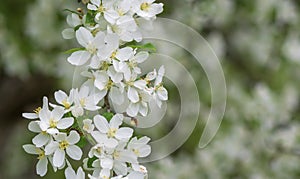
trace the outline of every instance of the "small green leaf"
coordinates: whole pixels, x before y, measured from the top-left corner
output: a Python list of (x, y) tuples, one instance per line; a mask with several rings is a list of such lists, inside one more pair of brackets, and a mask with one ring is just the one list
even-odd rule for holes
[(85, 146), (87, 143), (87, 141), (85, 137), (83, 135), (82, 137), (81, 135), (80, 140), (76, 145), (80, 147), (81, 148), (85, 147)]
[(63, 11), (65, 11), (69, 12), (74, 13), (80, 16), (81, 14), (79, 12), (68, 9), (64, 9)]
[(92, 165), (95, 160), (97, 160), (97, 157), (94, 156), (93, 158), (89, 158), (87, 163), (87, 167), (90, 168), (94, 167)]
[(136, 43), (133, 43), (125, 45), (130, 47), (139, 49), (148, 51), (153, 53), (156, 52), (156, 48), (152, 43), (140, 44)]
[(83, 48), (75, 48), (65, 51), (64, 54), (70, 54), (77, 51), (85, 50), (85, 48), (81, 47)]
[(106, 112), (102, 114), (109, 122), (111, 119), (114, 115), (114, 114), (110, 112)]
[(86, 15), (86, 24), (92, 25), (92, 26), (96, 24), (94, 19), (95, 17), (95, 13), (92, 11), (88, 11)]

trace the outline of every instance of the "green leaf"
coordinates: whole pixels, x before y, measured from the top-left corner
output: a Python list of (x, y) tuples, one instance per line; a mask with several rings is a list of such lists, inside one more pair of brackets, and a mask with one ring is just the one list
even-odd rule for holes
[(110, 112), (106, 112), (102, 114), (109, 122), (111, 119), (114, 115), (114, 114)]
[(95, 160), (97, 160), (97, 157), (94, 156), (93, 158), (89, 158), (87, 164), (88, 169), (89, 168), (93, 168), (93, 166), (92, 165)]
[(140, 44), (136, 43), (133, 43), (125, 45), (130, 47), (139, 49), (148, 51), (153, 53), (156, 52), (156, 48), (152, 43)]
[(80, 147), (81, 148), (85, 147), (87, 143), (87, 140), (86, 139), (83, 135), (82, 137), (81, 135), (80, 140), (76, 145)]
[(88, 11), (86, 15), (86, 24), (88, 24), (94, 26), (96, 24), (94, 20), (95, 17), (95, 13), (92, 11)]
[(83, 48), (75, 48), (65, 51), (64, 54), (70, 54), (77, 51), (85, 50), (85, 48), (81, 47)]
[(69, 12), (74, 13), (80, 16), (81, 14), (79, 12), (68, 9), (64, 9), (63, 11), (65, 11)]

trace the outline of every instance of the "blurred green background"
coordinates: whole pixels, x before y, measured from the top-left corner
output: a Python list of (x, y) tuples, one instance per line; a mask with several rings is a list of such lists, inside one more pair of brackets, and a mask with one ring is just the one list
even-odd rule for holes
[[(160, 161), (147, 164), (151, 179), (160, 178), (184, 179), (213, 178), (251, 178), (255, 179), (274, 178), (300, 178), (300, 109), (299, 105), (300, 79), (300, 1), (294, 0), (183, 0), (161, 0), (165, 5), (165, 12), (159, 16), (177, 20), (195, 29), (208, 41), (220, 59), (226, 78), (228, 94), (226, 113), (220, 129), (216, 137), (204, 150), (197, 147), (210, 107), (210, 87), (204, 72), (192, 60), (190, 54), (171, 51), (190, 72), (196, 81), (201, 101), (201, 107), (199, 121), (188, 141), (171, 156)], [(21, 147), (23, 143), (29, 143), (33, 135), (27, 129), (28, 121), (21, 117), (21, 112), (30, 111), (40, 105), (43, 95), (53, 98), (53, 92), (58, 89), (71, 89), (73, 69), (66, 61), (66, 55), (61, 52), (77, 45), (74, 40), (64, 40), (60, 33), (67, 25), (64, 18), (68, 15), (63, 9), (75, 9), (81, 6), (76, 0), (12, 0), (0, 2), (0, 112), (1, 116), (0, 135), (0, 179), (38, 178), (35, 174), (36, 157), (25, 154)], [(147, 132), (151, 136), (158, 138), (164, 134), (176, 124), (176, 110), (180, 100), (176, 98), (178, 91), (170, 85), (168, 89), (170, 93), (170, 103), (167, 115), (169, 119), (161, 122), (157, 128)], [(50, 168), (50, 173), (44, 178), (63, 178), (62, 173), (53, 174)]]

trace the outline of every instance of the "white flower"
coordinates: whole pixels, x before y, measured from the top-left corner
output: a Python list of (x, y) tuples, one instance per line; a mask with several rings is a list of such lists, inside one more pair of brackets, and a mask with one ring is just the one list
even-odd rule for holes
[[(134, 91), (134, 88), (129, 88), (128, 91), (128, 97), (130, 97), (131, 101), (127, 109), (126, 108), (126, 113), (131, 117), (135, 117), (139, 114), (138, 113), (142, 115), (142, 116), (146, 116), (148, 112), (148, 102), (150, 101), (150, 97), (151, 97), (148, 92), (143, 91), (139, 90), (139, 91), (136, 90)], [(137, 94), (135, 93), (138, 92)], [(132, 92), (133, 90), (134, 92)]]
[(134, 0), (133, 3), (132, 7), (134, 12), (136, 12), (138, 16), (142, 17), (148, 20), (152, 19), (150, 18), (155, 18), (155, 16), (163, 11), (163, 4), (161, 3), (152, 3), (156, 0)]
[(119, 140), (123, 140), (125, 141), (129, 139), (132, 135), (134, 130), (128, 127), (123, 127), (119, 128), (122, 123), (123, 119), (123, 115), (121, 114), (117, 114), (113, 116), (109, 123), (108, 122), (103, 116), (99, 115), (97, 115), (94, 119), (94, 123), (96, 127), (101, 133), (105, 134), (110, 138), (115, 138)]
[(130, 81), (133, 77), (134, 76), (138, 75), (136, 74), (141, 74), (141, 70), (138, 66), (138, 64), (142, 63), (149, 57), (149, 53), (144, 51), (138, 53), (133, 56), (127, 61), (120, 62), (118, 65), (119, 66), (117, 71), (123, 72), (124, 73), (124, 77), (126, 81)]
[(42, 131), (44, 131), (50, 134), (55, 134), (59, 133), (59, 130), (57, 129), (66, 129), (73, 125), (74, 121), (74, 118), (70, 117), (62, 118), (64, 115), (64, 108), (60, 107), (56, 107), (52, 110), (54, 111), (51, 111), (47, 109), (42, 109), (39, 114), (40, 122), (39, 124)]
[(127, 149), (125, 149), (126, 143), (121, 141), (111, 155), (104, 155), (100, 160), (100, 164), (102, 168), (107, 169), (111, 169), (118, 175), (126, 175), (128, 171), (127, 164), (125, 163), (135, 164), (138, 162), (135, 154)]
[(150, 88), (149, 90), (153, 95), (153, 97), (155, 101), (159, 108), (162, 104), (162, 101), (167, 101), (168, 99), (168, 92), (164, 87), (162, 84), (162, 79), (165, 72), (164, 66), (161, 66), (156, 77), (156, 79), (154, 83), (154, 88)]
[(104, 43), (105, 34), (102, 32), (98, 32), (94, 38), (92, 34), (87, 28), (81, 27), (76, 31), (76, 38), (78, 42), (81, 46), (85, 47), (85, 50), (75, 51), (77, 52), (72, 53), (70, 57), (67, 59), (69, 63), (76, 66), (80, 66), (84, 64), (89, 60), (91, 59), (94, 60), (98, 60), (99, 57), (97, 56), (98, 50), (98, 49), (103, 47), (105, 42)]
[(132, 138), (130, 142), (128, 144), (128, 150), (130, 150), (138, 157), (146, 157), (151, 153), (151, 149), (150, 145), (146, 144), (150, 141), (150, 138), (148, 137), (143, 137), (139, 139), (136, 138), (138, 137), (133, 137), (135, 138)]
[(82, 109), (85, 109), (89, 111), (95, 111), (101, 108), (98, 106), (97, 105), (104, 95), (96, 93), (93, 94), (89, 87), (84, 85), (80, 88), (79, 92), (77, 89), (74, 93), (74, 102), (75, 104), (73, 108), (72, 109), (72, 114), (76, 117), (82, 116), (84, 114), (84, 110)]
[(68, 137), (66, 133), (60, 133), (55, 137), (56, 141), (53, 141), (48, 144), (45, 149), (46, 156), (54, 153), (53, 160), (53, 165), (56, 167), (60, 167), (64, 164), (65, 160), (65, 151), (72, 159), (76, 160), (80, 160), (82, 156), (82, 152), (80, 148), (78, 146), (74, 145), (79, 142), (80, 138), (79, 134), (75, 131), (71, 131)]
[(68, 112), (72, 105), (74, 101), (74, 95), (75, 89), (71, 89), (70, 92), (69, 97), (64, 91), (60, 90), (55, 92), (54, 95), (56, 102), (64, 107), (67, 112)]
[(87, 7), (90, 10), (97, 11), (95, 18), (96, 21), (99, 21), (101, 16), (103, 15), (106, 21), (108, 21), (110, 23), (114, 23), (115, 21), (119, 16), (119, 15), (115, 10), (114, 12), (113, 5), (114, 1), (110, 0), (91, 0)]
[(69, 166), (65, 171), (65, 173), (66, 179), (85, 179), (85, 174), (81, 167), (78, 168), (77, 173), (77, 175), (73, 169), (71, 169), (73, 168)]
[(40, 133), (39, 134), (35, 136), (32, 140), (33, 144), (34, 144), (38, 147), (41, 147), (47, 144), (51, 139), (51, 135), (46, 132), (47, 131), (42, 131), (42, 129), (40, 127), (40, 121), (33, 121), (29, 123), (28, 128), (31, 131), (36, 133)]
[(39, 117), (39, 112), (43, 109), (48, 110), (48, 99), (47, 97), (43, 97), (43, 106), (42, 108), (40, 107), (34, 110), (34, 113), (24, 113), (21, 115), (25, 118), (30, 119), (38, 119)]
[(134, 40), (138, 42), (140, 42), (142, 39), (142, 35), (138, 28), (138, 27), (134, 18), (130, 17), (132, 16), (125, 15), (125, 16), (120, 17), (114, 24), (108, 25), (107, 30), (110, 33), (114, 33), (118, 34), (121, 40), (126, 42), (130, 42)]
[(83, 24), (83, 22), (84, 18), (80, 18), (78, 14), (73, 13), (67, 16), (67, 22), (68, 24), (71, 28), (64, 29), (62, 32), (62, 35), (64, 39), (71, 39), (75, 37), (75, 29), (74, 31), (75, 27), (76, 27)]
[(37, 164), (36, 169), (37, 174), (41, 176), (45, 176), (47, 172), (48, 159), (46, 155), (45, 156), (45, 151), (41, 148), (39, 148), (31, 144), (25, 144), (27, 145), (23, 145), (23, 149), (28, 153), (31, 154), (38, 155), (38, 160), (39, 160)]
[(84, 131), (88, 132), (86, 133), (91, 133), (94, 129), (95, 127), (92, 120), (90, 119), (87, 119), (83, 120), (83, 127), (82, 127)]

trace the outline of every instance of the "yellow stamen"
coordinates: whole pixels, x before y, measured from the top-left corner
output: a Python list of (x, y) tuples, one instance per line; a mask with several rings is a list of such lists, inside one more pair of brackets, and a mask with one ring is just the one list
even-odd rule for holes
[(146, 3), (142, 3), (140, 8), (141, 8), (142, 11), (148, 11), (150, 7), (150, 4), (145, 2)]
[(110, 128), (107, 135), (109, 136), (107, 137), (114, 137), (116, 133), (117, 129), (113, 128), (111, 130)]
[(66, 149), (69, 145), (69, 143), (68, 142), (64, 140), (65, 141), (60, 142), (59, 144), (59, 148), (62, 150)]
[(34, 111), (33, 109), (34, 113), (39, 114), (39, 113), (42, 109), (43, 108), (40, 107), (36, 108)]
[(57, 121), (53, 120), (55, 119), (50, 119), (49, 124), (50, 124), (50, 128), (56, 128), (57, 124)]

